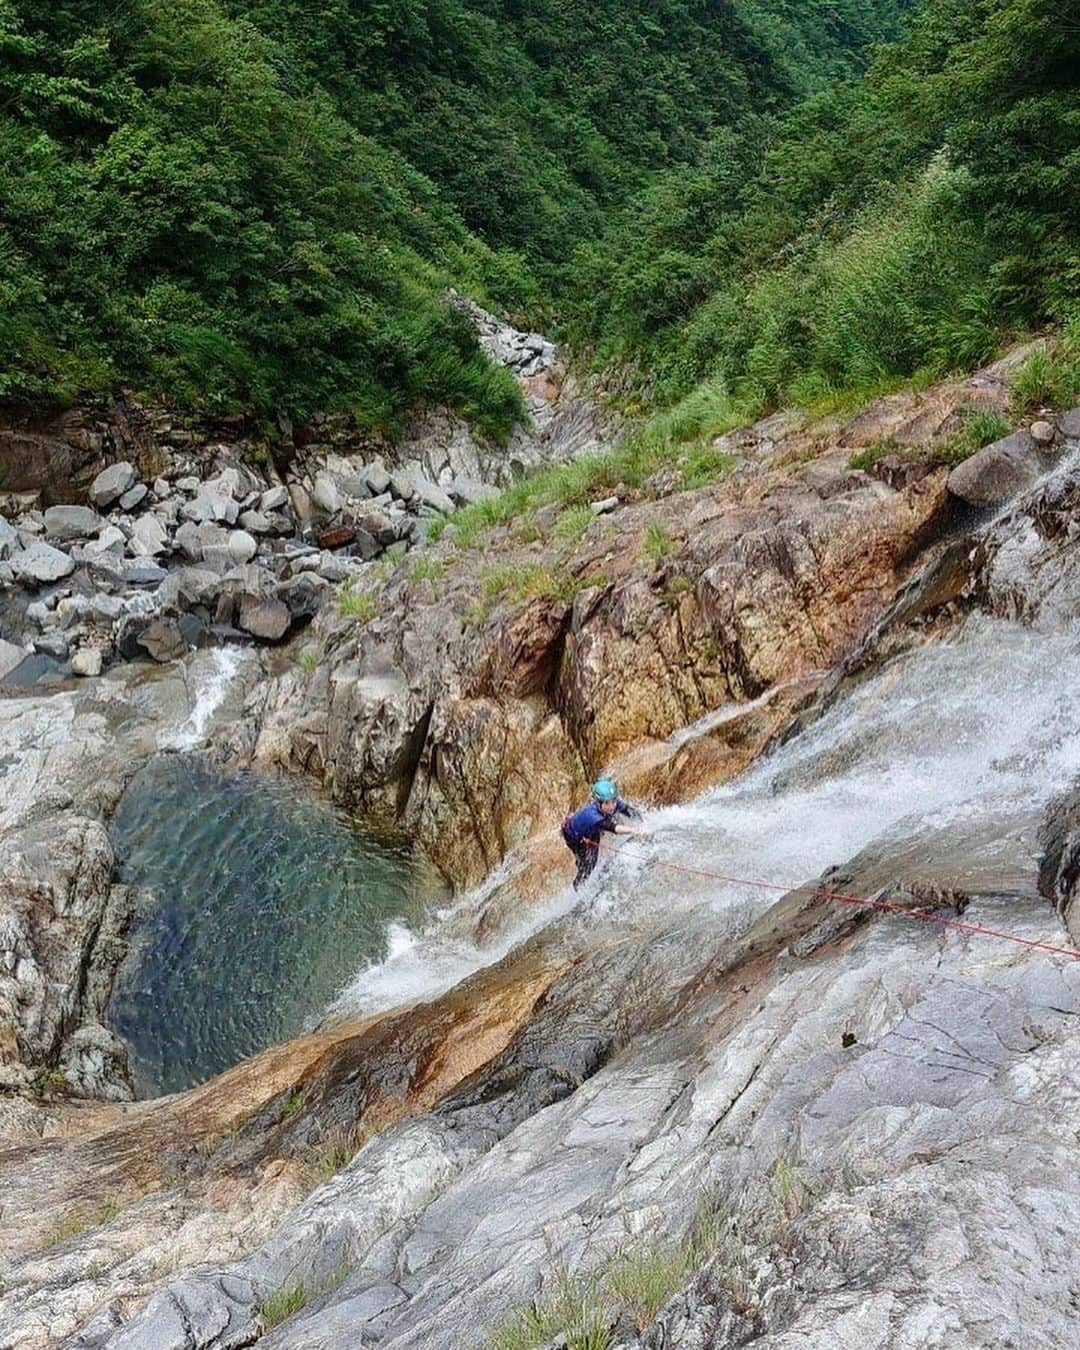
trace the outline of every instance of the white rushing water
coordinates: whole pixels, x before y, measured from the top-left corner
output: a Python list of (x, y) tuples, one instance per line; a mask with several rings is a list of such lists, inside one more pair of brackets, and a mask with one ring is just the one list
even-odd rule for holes
[[(1032, 524), (1022, 517), (1012, 524), (996, 570), (1028, 591), (1027, 624), (976, 612), (945, 641), (900, 654), (846, 694), (811, 727), (731, 781), (690, 803), (648, 813), (649, 841), (630, 840), (606, 860), (579, 896), (565, 888), (487, 946), (474, 945), (471, 922), (506, 869), (442, 914), (423, 932), (396, 931), (388, 960), (361, 973), (340, 1000), (340, 1009), (370, 1011), (434, 994), (510, 949), (530, 933), (577, 906), (581, 923), (615, 926), (653, 924), (693, 908), (737, 930), (776, 900), (775, 892), (675, 870), (666, 863), (793, 888), (875, 846), (905, 859), (904, 880), (955, 875), (956, 886), (979, 875), (1030, 889), (1036, 867), (1036, 829), (1048, 799), (1080, 777), (1080, 610), (1075, 555), (1066, 550), (1055, 565), (1032, 568)], [(1054, 921), (1046, 910), (1032, 917), (1054, 934)], [(724, 722), (722, 710), (705, 720), (712, 726)]]
[(163, 731), (158, 741), (160, 749), (180, 751), (192, 750), (202, 745), (215, 715), (223, 704), (245, 660), (245, 653), (238, 647), (218, 647), (190, 658), (187, 668), (187, 683), (190, 690), (190, 702), (188, 714), (179, 726)]

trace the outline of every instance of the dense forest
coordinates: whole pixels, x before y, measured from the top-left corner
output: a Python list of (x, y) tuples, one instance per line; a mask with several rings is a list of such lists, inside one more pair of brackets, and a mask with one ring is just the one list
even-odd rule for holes
[(0, 1), (0, 401), (66, 400), (125, 385), (190, 406), (306, 416), (316, 408), (351, 407), (366, 423), (392, 431), (410, 403), (444, 399), (497, 435), (520, 410), (516, 386), (482, 359), (468, 326), (443, 299), (450, 284), (566, 338), (589, 360), (635, 362), (656, 405), (686, 405), (701, 425), (765, 406), (981, 360), (1009, 330), (1069, 320), (1080, 286), (1080, 19), (1071, 0), (879, 0), (142, 0)]

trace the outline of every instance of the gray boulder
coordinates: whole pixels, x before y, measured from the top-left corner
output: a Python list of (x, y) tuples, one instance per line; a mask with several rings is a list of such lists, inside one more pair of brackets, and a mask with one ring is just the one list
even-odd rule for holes
[(109, 506), (132, 488), (136, 480), (136, 473), (133, 465), (127, 462), (119, 462), (108, 467), (95, 478), (91, 486), (89, 494), (91, 499), (98, 508), (103, 509)]
[(42, 635), (34, 640), (34, 651), (51, 657), (59, 661), (66, 661), (69, 652), (72, 639), (66, 632), (58, 631)]
[(83, 554), (86, 559), (96, 558), (104, 554), (122, 555), (126, 542), (126, 535), (117, 527), (108, 523), (99, 533), (96, 539), (88, 541), (83, 548)]
[(121, 510), (130, 512), (140, 505), (149, 493), (146, 485), (138, 482), (119, 498), (119, 506)]
[(1020, 431), (984, 447), (954, 469), (948, 477), (948, 490), (955, 496), (975, 507), (991, 507), (1002, 503), (1033, 484), (1043, 472), (1030, 433)]
[(308, 571), (293, 577), (276, 588), (276, 596), (288, 607), (294, 626), (301, 626), (311, 621), (323, 606), (332, 592), (332, 585), (316, 573)]
[(359, 528), (370, 536), (381, 546), (387, 546), (393, 543), (397, 537), (397, 532), (392, 521), (387, 516), (377, 512), (373, 512), (360, 519)]
[(48, 508), (44, 514), (45, 533), (48, 538), (60, 542), (67, 542), (78, 539), (87, 539), (96, 535), (104, 523), (99, 515), (89, 507), (77, 505), (61, 505)]
[(414, 497), (415, 493), (411, 477), (402, 471), (391, 475), (389, 489), (394, 497), (406, 502), (410, 501)]
[(274, 521), (269, 515), (257, 510), (246, 510), (239, 515), (238, 522), (240, 529), (254, 535), (263, 535), (271, 533), (274, 529)]
[(371, 495), (378, 496), (391, 490), (392, 479), (390, 474), (381, 463), (376, 462), (370, 465), (365, 469), (364, 474)]
[(316, 476), (311, 495), (311, 501), (316, 509), (326, 515), (331, 516), (340, 511), (342, 504), (342, 500), (335, 479), (327, 473), (321, 473)]
[(0, 638), (0, 681), (20, 664), (30, 654), (28, 650), (16, 644)]
[(414, 488), (421, 501), (425, 505), (442, 514), (451, 514), (455, 508), (454, 502), (442, 488), (421, 477), (415, 477), (414, 482)]
[(216, 478), (202, 483), (193, 501), (182, 508), (181, 513), (197, 523), (216, 522), (232, 525), (236, 522), (239, 511), (239, 506), (234, 495), (237, 486), (234, 475), (227, 471)]
[(234, 530), (229, 534), (227, 547), (230, 555), (237, 565), (242, 565), (248, 563), (254, 558), (258, 547), (256, 540), (251, 534), (244, 530)]
[(164, 581), (168, 574), (166, 570), (152, 560), (148, 558), (134, 561), (123, 567), (118, 579), (128, 585), (143, 586), (158, 586)]
[(274, 597), (262, 597), (246, 594), (241, 597), (237, 622), (240, 629), (261, 640), (269, 642), (278, 642), (287, 634), (292, 622), (292, 614), (288, 605), (281, 599)]
[(452, 480), (448, 487), (448, 494), (462, 505), (474, 504), (487, 500), (494, 499), (500, 495), (498, 490), (490, 485), (481, 483), (475, 480), (463, 477), (459, 477)]
[(167, 532), (161, 522), (154, 515), (143, 515), (135, 524), (128, 545), (129, 552), (136, 558), (157, 556), (168, 551), (169, 544)]
[(259, 498), (258, 507), (259, 512), (267, 513), (281, 510), (289, 504), (289, 495), (284, 486), (278, 485), (263, 492)]
[(0, 560), (8, 559), (20, 549), (19, 532), (0, 514)]
[(46, 543), (38, 541), (33, 543), (23, 551), (14, 555), (11, 561), (14, 572), (19, 579), (29, 584), (45, 584), (56, 581), (70, 574), (74, 569), (75, 564), (68, 555)]
[(193, 566), (182, 568), (169, 574), (160, 586), (156, 598), (163, 611), (182, 611), (198, 605), (210, 607), (214, 604), (221, 584), (221, 577), (212, 570)]
[(1080, 440), (1080, 407), (1076, 407), (1060, 415), (1057, 420), (1057, 427), (1062, 436), (1070, 440)]

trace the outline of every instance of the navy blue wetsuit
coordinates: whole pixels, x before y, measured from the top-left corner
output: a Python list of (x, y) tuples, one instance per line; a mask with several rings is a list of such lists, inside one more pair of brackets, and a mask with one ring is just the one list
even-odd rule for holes
[(567, 817), (562, 826), (563, 839), (577, 859), (577, 872), (573, 885), (575, 890), (588, 878), (599, 859), (599, 837), (601, 832), (615, 832), (617, 815), (632, 815), (632, 808), (621, 799), (617, 799), (614, 813), (606, 814), (602, 811), (598, 802), (594, 800), (577, 812)]

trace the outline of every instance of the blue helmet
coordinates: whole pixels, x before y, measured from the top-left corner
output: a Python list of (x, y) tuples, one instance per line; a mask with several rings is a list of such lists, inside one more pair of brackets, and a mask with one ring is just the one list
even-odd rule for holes
[(606, 778), (601, 778), (594, 785), (592, 791), (596, 800), (603, 802), (618, 800), (618, 790), (614, 781)]

